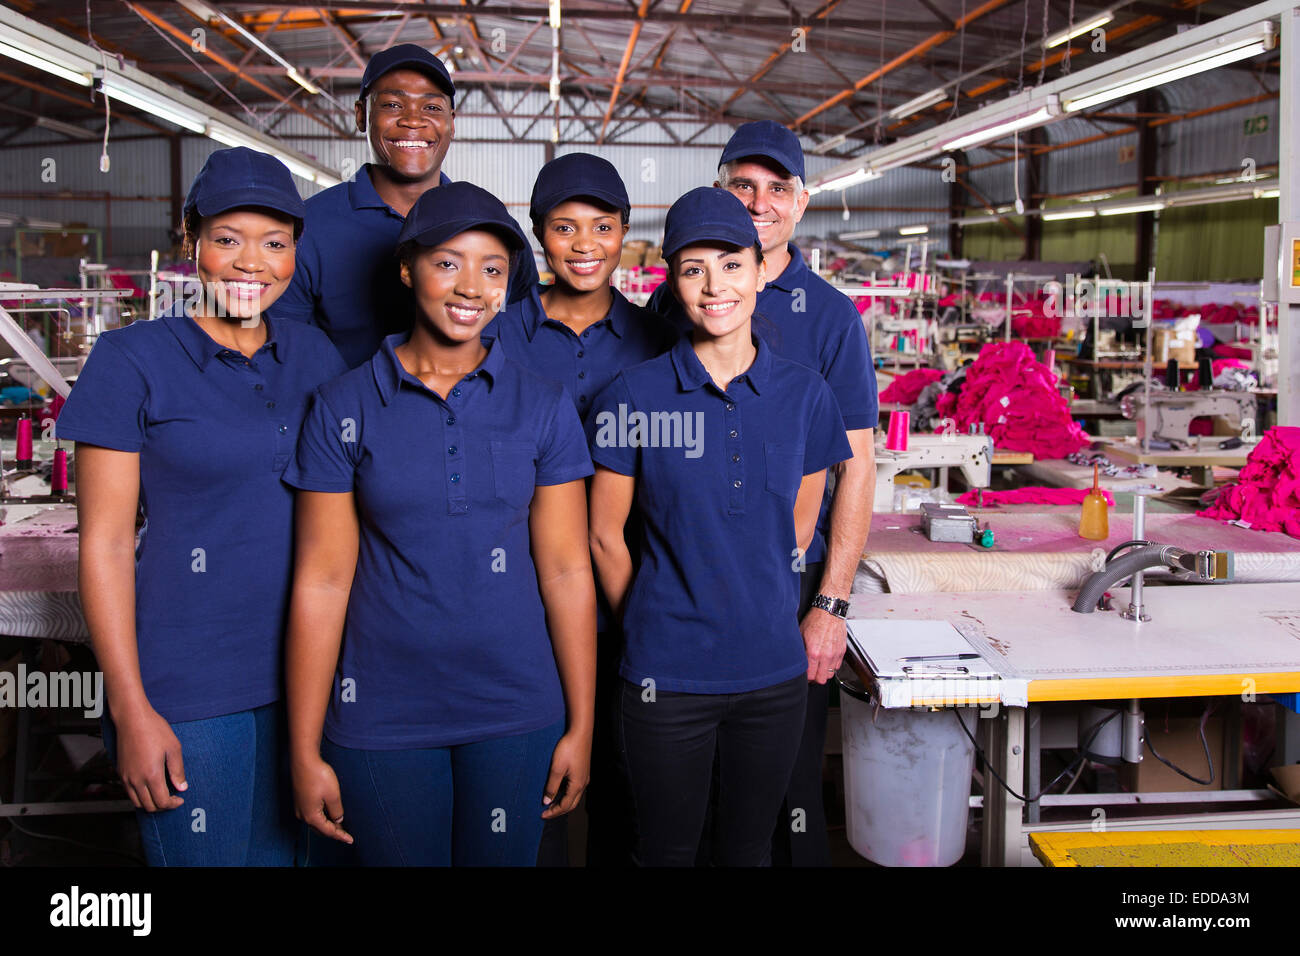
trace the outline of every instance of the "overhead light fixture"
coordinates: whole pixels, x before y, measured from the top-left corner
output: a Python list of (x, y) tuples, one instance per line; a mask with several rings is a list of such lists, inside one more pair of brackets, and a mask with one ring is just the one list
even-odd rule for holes
[(1269, 189), (1255, 189), (1253, 192), (1255, 198), (1280, 198), (1280, 188), (1273, 188)]
[(321, 93), (320, 89), (313, 84), (281, 55), (243, 25), (220, 10), (201, 0), (176, 0), (179, 4), (201, 19), (208, 21), (219, 21), (223, 22), (285, 69), (287, 76), (310, 94), (315, 95)]
[(1115, 17), (1111, 11), (1104, 11), (1072, 28), (1057, 33), (1050, 36), (1044, 46), (1049, 49), (1063, 44), (1077, 37), (1087, 33), (1112, 21)]
[(839, 134), (811, 147), (811, 151), (816, 154), (823, 154), (843, 145), (847, 142), (847, 134)]
[(99, 70), (96, 74), (97, 87), (100, 92), (112, 99), (129, 104), (144, 112), (196, 133), (204, 133), (208, 119), (196, 111), (183, 106), (147, 88), (112, 73)]
[(945, 152), (981, 145), (998, 140), (1009, 134), (1024, 129), (1042, 125), (1061, 115), (1060, 100), (1052, 94), (1043, 105), (1032, 111), (1017, 115), (942, 143), (941, 147)]
[(1103, 216), (1110, 216), (1159, 211), (1166, 207), (1166, 203), (1162, 200), (1116, 205), (1098, 209), (1099, 214)]
[(1079, 203), (1100, 201), (1108, 199), (1112, 197), (1113, 193), (1107, 192), (1099, 192), (1099, 193), (1083, 195), (1075, 197), (1075, 201)]
[(862, 231), (838, 234), (838, 240), (848, 241), (874, 239), (880, 236), (880, 230), (866, 230)]
[(813, 184), (808, 188), (811, 195), (826, 191), (840, 191), (861, 183), (879, 178), (883, 174), (868, 167), (862, 166), (819, 183)]
[(928, 225), (916, 225), (912, 226), (898, 227), (899, 234), (903, 236), (922, 235), (927, 234), (929, 229)]
[(88, 70), (82, 71), (70, 60), (45, 51), (49, 48), (36, 44), (28, 37), (13, 37), (6, 31), (3, 35), (6, 39), (23, 45), (19, 47), (10, 42), (0, 41), (0, 54), (45, 71), (75, 84), (88, 87), (92, 82)]
[(1272, 21), (1264, 21), (1258, 24), (1214, 39), (1160, 59), (1155, 63), (1144, 64), (1107, 79), (1100, 87), (1068, 97), (1064, 104), (1065, 112), (1075, 112), (1129, 96), (1135, 93), (1250, 57), (1273, 48), (1276, 41)]
[(39, 127), (73, 137), (85, 140), (99, 140), (101, 133), (58, 120), (42, 116), (38, 116), (34, 123)]
[(891, 110), (886, 115), (888, 119), (899, 119), (912, 115), (928, 107), (938, 104), (947, 98), (946, 88), (940, 87), (906, 102)]
[(1092, 209), (1065, 209), (1067, 210), (1044, 211), (1040, 218), (1045, 221), (1055, 221), (1086, 218), (1095, 217), (1096, 211)]
[(322, 91), (293, 67), (289, 67), (286, 71), (286, 75), (301, 87), (307, 92), (313, 95), (317, 95)]
[(235, 147), (245, 147), (270, 154), (284, 164), (292, 174), (307, 181), (326, 187), (339, 184), (341, 179), (304, 163), (277, 150), (270, 144), (236, 130), (212, 121), (207, 127), (206, 132), (208, 137), (228, 146)]

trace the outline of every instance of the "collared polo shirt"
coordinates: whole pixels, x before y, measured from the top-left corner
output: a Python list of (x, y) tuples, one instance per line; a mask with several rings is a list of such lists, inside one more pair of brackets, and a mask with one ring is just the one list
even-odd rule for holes
[(628, 301), (617, 289), (613, 289), (613, 302), (607, 315), (577, 335), (562, 322), (547, 316), (541, 298), (548, 286), (534, 285), (527, 296), (513, 303), (495, 317), (485, 330), (485, 335), (495, 335), (505, 348), (508, 356), (539, 374), (562, 385), (585, 421), (595, 398), (622, 369), (638, 364), (665, 352), (680, 335), (677, 330), (656, 313)]
[[(863, 321), (852, 301), (807, 267), (799, 249), (792, 243), (788, 245), (791, 261), (778, 277), (769, 280), (757, 299), (752, 328), (781, 356), (820, 372), (833, 391), (847, 431), (876, 428), (878, 424), (877, 384)], [(689, 330), (692, 326), (666, 283), (656, 289), (648, 304), (680, 329)], [(809, 549), (808, 563), (822, 561), (826, 554), (825, 539), (829, 526), (829, 503), (831, 496), (829, 489), (823, 499), (817, 533)]]
[(564, 703), (531, 553), (529, 515), (535, 488), (582, 479), (593, 473), (581, 424), (563, 389), (517, 364), (494, 342), (481, 365), (441, 397), (404, 369), (394, 351), (409, 335), (388, 336), (372, 360), (318, 389), (285, 482), (303, 490), (354, 494), (360, 522), (358, 561), (349, 599), (341, 652), (324, 733), (341, 747), (384, 750), (442, 747), (529, 732), (553, 724), (564, 715)]
[[(330, 338), (349, 367), (358, 367), (374, 355), (385, 335), (411, 329), (415, 306), (411, 290), (401, 282), (395, 251), (404, 218), (378, 195), (370, 176), (372, 164), (365, 164), (351, 180), (326, 189), (307, 200), (303, 233), (296, 247), (296, 269), (289, 287), (272, 308), (270, 314), (319, 326)], [(525, 249), (511, 271), (508, 301), (526, 292), (539, 279), (531, 251)], [(439, 184), (452, 182), (444, 172)]]
[(243, 711), (280, 699), (282, 642), (291, 585), (293, 495), (280, 478), (292, 455), (311, 391), (346, 368), (323, 332), (297, 323), (267, 319), (268, 340), (251, 358), (216, 343), (191, 317), (180, 312), (151, 321), (142, 321), (100, 335), (56, 422), (58, 438), (140, 454), (140, 499), (145, 519), (136, 554), (136, 633), (143, 686), (153, 708), (169, 722), (189, 721)]
[(619, 673), (636, 684), (651, 678), (658, 689), (694, 693), (737, 693), (774, 685), (806, 671), (807, 659), (797, 617), (800, 567), (793, 510), (802, 479), (852, 455), (833, 393), (815, 371), (778, 356), (757, 336), (757, 354), (751, 368), (719, 390), (684, 337), (668, 353), (622, 372), (598, 398), (586, 428), (594, 462), (636, 480), (636, 501), (644, 520), (645, 541), (624, 614), (626, 649)]

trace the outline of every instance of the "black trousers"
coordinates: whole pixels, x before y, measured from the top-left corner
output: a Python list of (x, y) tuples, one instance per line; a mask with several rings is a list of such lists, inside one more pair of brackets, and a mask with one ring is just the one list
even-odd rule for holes
[[(826, 867), (831, 866), (822, 781), (822, 774), (829, 700), (830, 684), (807, 683), (807, 696), (801, 743), (784, 801), (777, 819), (772, 848), (772, 863), (777, 866)], [(820, 585), (823, 564), (807, 566), (802, 578), (799, 611), (800, 621), (808, 611)]]
[(634, 802), (637, 825), (637, 862), (646, 866), (694, 866), (709, 811), (716, 759), (717, 783), (713, 812), (712, 863), (725, 866), (758, 866), (770, 863), (773, 820), (785, 792), (799, 748), (803, 716), (807, 706), (806, 677), (802, 675), (769, 687), (737, 694), (687, 694), (659, 690), (654, 692), (624, 680), (620, 703), (621, 749)]

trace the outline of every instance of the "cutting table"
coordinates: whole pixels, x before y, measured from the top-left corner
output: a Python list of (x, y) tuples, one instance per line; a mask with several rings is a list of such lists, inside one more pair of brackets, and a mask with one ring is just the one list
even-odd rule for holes
[[(1300, 690), (1300, 589), (1293, 584), (1229, 584), (1217, 586), (1149, 586), (1144, 594), (1151, 621), (1138, 626), (1113, 612), (1079, 614), (1070, 610), (1073, 590), (930, 593), (922, 595), (856, 594), (851, 598), (850, 634), (889, 631), (882, 622), (947, 621), (998, 677), (982, 683), (978, 696), (961, 681), (926, 681), (877, 674), (857, 654), (856, 668), (882, 706), (968, 706), (984, 696), (997, 696), (997, 705), (978, 721), (989, 766), (1022, 793), (1027, 786), (1037, 793), (1037, 768), (1026, 767), (1036, 750), (1027, 739), (1027, 709), (1037, 702), (1226, 696), (1240, 699), (1244, 694), (1279, 694)], [(1031, 861), (1028, 832), (1089, 830), (1092, 822), (1026, 826), (1024, 803), (990, 778), (983, 797), (982, 861), (986, 865), (1018, 865)], [(1300, 826), (1300, 806), (1287, 809), (1164, 817), (1160, 829), (1212, 828), (1291, 828)], [(1111, 819), (1107, 829), (1151, 829), (1150, 820)], [(1215, 799), (1261, 800), (1260, 791), (1232, 791), (1216, 794)], [(1190, 798), (1183, 795), (1142, 794), (1145, 803), (1182, 802)], [(1086, 805), (1092, 795), (1069, 795)]]

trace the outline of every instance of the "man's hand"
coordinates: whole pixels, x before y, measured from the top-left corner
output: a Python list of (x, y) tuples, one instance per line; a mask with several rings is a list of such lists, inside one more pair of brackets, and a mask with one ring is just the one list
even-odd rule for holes
[(807, 679), (822, 684), (826, 683), (838, 670), (846, 652), (846, 621), (820, 608), (811, 608), (801, 622), (801, 630), (808, 659)]

